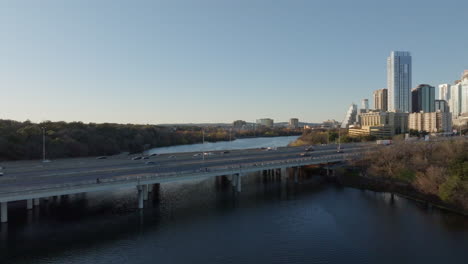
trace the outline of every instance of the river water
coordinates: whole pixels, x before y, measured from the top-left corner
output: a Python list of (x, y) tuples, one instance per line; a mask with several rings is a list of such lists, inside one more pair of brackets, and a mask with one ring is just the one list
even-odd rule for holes
[(230, 150), (243, 149), (253, 148), (270, 147), (278, 147), (287, 146), (291, 142), (295, 141), (299, 136), (287, 136), (285, 137), (264, 137), (256, 138), (238, 139), (231, 141), (209, 142), (201, 143), (199, 144), (183, 145), (168, 147), (155, 148), (148, 151), (148, 154), (159, 153), (157, 154), (172, 153), (188, 152), (209, 151)]
[(340, 187), (318, 181), (318, 176), (311, 176), (297, 184), (291, 182), (267, 180), (258, 173), (243, 177), (242, 193), (236, 194), (227, 180), (215, 179), (177, 183), (162, 184), (158, 192), (153, 192), (144, 210), (135, 209), (137, 202), (136, 190), (128, 190), (72, 196), (67, 200), (43, 202), (40, 208), (28, 212), (22, 202), (10, 205), (9, 223), (0, 227), (0, 263), (177, 263), (449, 263), (466, 263), (468, 255), (468, 218), (428, 207), (397, 196), (393, 202), (387, 194)]

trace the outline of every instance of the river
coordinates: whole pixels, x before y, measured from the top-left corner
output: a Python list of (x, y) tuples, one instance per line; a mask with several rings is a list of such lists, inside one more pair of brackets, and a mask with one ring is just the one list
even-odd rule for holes
[(243, 178), (243, 188), (240, 194), (234, 193), (228, 182), (212, 179), (179, 183), (162, 184), (158, 192), (152, 193), (145, 209), (140, 212), (136, 207), (136, 190), (124, 190), (73, 196), (68, 200), (43, 202), (40, 208), (27, 212), (22, 203), (12, 203), (10, 208), (9, 223), (0, 226), (0, 263), (53, 263), (116, 263), (328, 263), (466, 263), (468, 251), (468, 218), (439, 210), (396, 196), (393, 202), (387, 194), (341, 187), (318, 181), (318, 176), (311, 176), (297, 184), (291, 182), (267, 181), (256, 173)]
[(288, 136), (284, 137), (264, 137), (254, 138), (238, 139), (231, 141), (209, 142), (201, 143), (199, 144), (183, 145), (167, 147), (153, 148), (155, 149), (148, 150), (148, 154), (159, 153), (157, 154), (172, 153), (188, 152), (209, 151), (230, 150), (243, 149), (253, 148), (270, 147), (281, 147), (286, 146), (290, 143), (296, 140), (300, 136)]

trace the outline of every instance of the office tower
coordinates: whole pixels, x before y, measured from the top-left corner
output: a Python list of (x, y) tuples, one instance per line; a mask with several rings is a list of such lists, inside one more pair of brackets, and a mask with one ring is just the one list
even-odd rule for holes
[(361, 101), (362, 107), (361, 105), (362, 109), (363, 109), (367, 112), (369, 109), (369, 104), (368, 99), (362, 99), (362, 103)]
[(445, 112), (450, 112), (448, 104), (448, 102), (444, 100), (435, 100), (435, 111), (438, 112), (436, 111)]
[(460, 81), (457, 81), (455, 84), (451, 85), (451, 96), (449, 102), (449, 107), (453, 118), (457, 118), (462, 112), (462, 85)]
[(376, 110), (385, 111), (383, 112), (388, 111), (388, 90), (384, 88), (384, 89), (375, 90), (373, 93), (374, 103), (374, 109)]
[(450, 132), (452, 127), (452, 118), (451, 113), (447, 112), (442, 112), (438, 111), (436, 112), (424, 113), (422, 112), (409, 114), (409, 130), (424, 131), (432, 133), (433, 132)]
[(274, 120), (269, 118), (263, 118), (261, 119), (257, 119), (256, 122), (258, 126), (262, 126), (272, 128), (274, 124)]
[(390, 56), (387, 59), (387, 78), (388, 100), (388, 111), (397, 112), (409, 112), (411, 109), (411, 102), (410, 98), (411, 94), (412, 78), (412, 59), (410, 52), (392, 51)]
[(448, 102), (450, 99), (450, 84), (442, 84), (440, 85), (439, 86), (439, 95), (438, 99), (440, 100), (444, 100)]
[(421, 84), (416, 88), (411, 91), (412, 103), (412, 112), (418, 112), (422, 111), (427, 112), (435, 112), (435, 88), (432, 86), (425, 84)]
[(341, 125), (341, 128), (347, 128), (351, 125), (357, 122), (357, 105), (353, 103), (349, 108), (343, 121)]
[(299, 119), (297, 118), (291, 118), (289, 121), (289, 127), (293, 129), (295, 129), (299, 128)]

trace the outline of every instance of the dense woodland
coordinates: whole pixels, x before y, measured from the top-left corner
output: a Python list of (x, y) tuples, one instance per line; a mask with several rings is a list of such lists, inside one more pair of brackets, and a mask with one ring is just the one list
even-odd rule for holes
[[(203, 132), (201, 127), (193, 126), (168, 127), (164, 126), (123, 124), (114, 124), (108, 123), (100, 124), (76, 122), (52, 122), (48, 121), (43, 123), (21, 122), (9, 120), (0, 120), (0, 160), (38, 159), (42, 157), (42, 126), (46, 132), (46, 156), (51, 159), (69, 157), (97, 156), (117, 154), (123, 152), (137, 153), (155, 147), (202, 143)], [(204, 128), (205, 142), (225, 141), (237, 138), (267, 136), (280, 136), (297, 135), (302, 132), (281, 128), (270, 129), (260, 128), (254, 131), (243, 130), (231, 132), (225, 128), (217, 127)]]
[(455, 139), (437, 142), (417, 142), (408, 144), (401, 141), (396, 141), (394, 145), (390, 146), (380, 147), (376, 153), (370, 153), (360, 162), (365, 174), (370, 177), (390, 179), (396, 182), (409, 184), (422, 193), (435, 197), (447, 203), (452, 204), (468, 212), (468, 140), (464, 139)]

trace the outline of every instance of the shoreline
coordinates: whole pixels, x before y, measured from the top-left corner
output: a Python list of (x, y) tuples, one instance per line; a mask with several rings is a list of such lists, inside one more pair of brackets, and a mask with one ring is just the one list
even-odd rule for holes
[(433, 206), (442, 210), (468, 217), (468, 210), (465, 209), (452, 204), (446, 203), (442, 201), (436, 196), (426, 194), (419, 191), (409, 184), (392, 180), (375, 177), (368, 177), (361, 175), (353, 175), (346, 171), (342, 172), (336, 171), (336, 175), (332, 176), (324, 176), (330, 181), (342, 186), (378, 192), (382, 192), (399, 195), (401, 197), (425, 204), (428, 206)]

